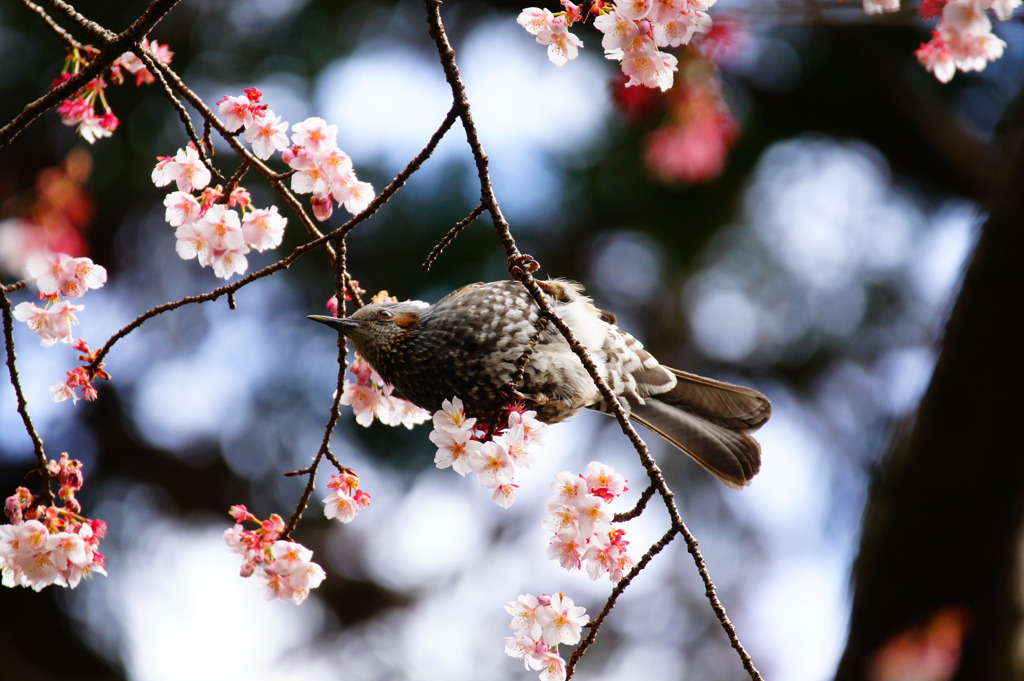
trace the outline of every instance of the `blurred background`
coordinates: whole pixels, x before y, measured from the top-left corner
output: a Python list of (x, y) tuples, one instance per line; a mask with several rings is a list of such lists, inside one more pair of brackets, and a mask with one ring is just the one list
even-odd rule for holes
[[(1024, 42), (1020, 20), (997, 25), (1008, 52), (984, 71), (941, 85), (912, 56), (933, 27), (911, 12), (867, 18), (858, 3), (718, 1), (713, 40), (682, 55), (674, 89), (665, 94), (624, 87), (591, 25), (575, 31), (586, 45), (579, 59), (559, 69), (515, 22), (521, 4), (446, 2), (442, 11), (492, 167), (495, 190), (521, 250), (542, 262), (540, 275), (576, 278), (665, 364), (758, 388), (773, 400), (774, 417), (761, 432), (764, 469), (746, 491), (727, 490), (687, 459), (651, 440), (742, 641), (767, 680), (816, 681), (835, 677), (880, 679), (1019, 678), (969, 667), (985, 657), (1001, 671), (1018, 658), (1020, 444), (920, 452), (914, 414), (933, 376), (946, 324), (975, 244), (999, 211), (1010, 228), (1024, 224), (1012, 183)], [(334, 292), (327, 258), (317, 252), (237, 293), (237, 310), (218, 300), (156, 317), (113, 347), (97, 402), (52, 404), (48, 387), (76, 363), (68, 346), (44, 348), (22, 324), (15, 331), (18, 362), (33, 418), (53, 457), (65, 450), (85, 463), (84, 513), (110, 523), (104, 545), (109, 575), (70, 589), (0, 591), (0, 677), (42, 679), (534, 679), (502, 651), (508, 617), (501, 606), (521, 593), (564, 592), (596, 614), (612, 587), (546, 560), (547, 533), (540, 526), (553, 474), (603, 460), (630, 479), (622, 510), (647, 486), (635, 452), (610, 418), (588, 413), (552, 429), (511, 510), (498, 509), (475, 481), (433, 467), (429, 428), (359, 427), (347, 412), (333, 438), (333, 451), (358, 473), (374, 504), (348, 527), (327, 521), (314, 500), (296, 534), (329, 576), (303, 606), (264, 601), (258, 583), (237, 577), (238, 560), (222, 543), (230, 504), (244, 503), (259, 516), (290, 515), (305, 482), (281, 474), (307, 465), (319, 445), (335, 385), (335, 336), (307, 321)], [(338, 142), (378, 190), (422, 148), (451, 105), (420, 2), (185, 0), (149, 36), (175, 52), (173, 67), (208, 104), (256, 85), (273, 110), (291, 123), (316, 115), (339, 127)], [(0, 254), (19, 217), (58, 231), (111, 273), (106, 287), (88, 294), (77, 335), (96, 347), (147, 308), (219, 285), (209, 270), (179, 259), (150, 173), (158, 155), (172, 155), (188, 138), (156, 86), (107, 89), (121, 129), (89, 147), (51, 111), (0, 152)], [(420, 265), (435, 242), (478, 203), (476, 174), (459, 125), (395, 199), (348, 238), (349, 270), (366, 290), (432, 302), (461, 284), (505, 278), (505, 258), (487, 219), (473, 224), (425, 274)], [(675, 541), (627, 590), (577, 672), (585, 679), (743, 679), (745, 674), (709, 607), (690, 555)], [(31, 12), (10, 1), (0, 5), (0, 121), (8, 122), (61, 72), (65, 47)], [(1021, 360), (1000, 353), (1019, 344), (1019, 275), (999, 271), (1006, 302), (992, 297), (978, 306), (1006, 328), (970, 370), (995, 364), (1007, 381), (985, 395), (950, 385), (973, 403), (1012, 405)], [(0, 493), (11, 494), (35, 462), (7, 379), (0, 383)], [(989, 617), (972, 598), (973, 588), (1000, 604), (1006, 645), (991, 654), (970, 646)], [(80, 1), (79, 12), (119, 32), (144, 10), (145, 3)], [(657, 502), (625, 527), (637, 557), (669, 527), (663, 506)], [(973, 485), (967, 492), (920, 484), (901, 496), (889, 484), (919, 463)], [(268, 187), (252, 173), (245, 183), (259, 206), (273, 201)], [(971, 573), (987, 547), (998, 548), (992, 573)], [(279, 256), (305, 239), (292, 218)], [(899, 532), (939, 534), (919, 548)], [(250, 271), (273, 261), (275, 253), (251, 254)], [(233, 156), (220, 144), (219, 168), (230, 176)], [(4, 284), (22, 276), (0, 262)], [(995, 429), (1012, 437), (1015, 422), (1000, 420)], [(995, 521), (970, 515), (999, 506)]]

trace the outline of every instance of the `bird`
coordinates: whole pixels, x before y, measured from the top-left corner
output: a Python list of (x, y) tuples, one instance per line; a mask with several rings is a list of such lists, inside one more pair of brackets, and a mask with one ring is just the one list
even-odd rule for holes
[[(461, 399), (466, 415), (486, 424), (514, 400), (535, 411), (537, 420), (550, 424), (560, 422), (586, 408), (609, 414), (614, 413), (576, 353), (519, 280), (511, 279), (463, 286), (433, 304), (417, 301), (365, 304), (348, 317), (308, 316), (346, 335), (358, 352), (394, 390), (395, 394), (432, 413), (454, 397)], [(729, 487), (744, 488), (761, 468), (760, 444), (751, 436), (771, 415), (771, 402), (757, 390), (707, 378), (662, 365), (637, 339), (617, 326), (614, 314), (598, 309), (579, 283), (565, 279), (534, 279), (551, 307), (584, 346), (614, 396), (632, 420), (660, 435)]]

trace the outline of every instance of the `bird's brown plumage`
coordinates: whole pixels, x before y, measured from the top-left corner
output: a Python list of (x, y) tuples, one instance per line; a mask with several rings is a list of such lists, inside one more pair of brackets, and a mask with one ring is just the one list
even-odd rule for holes
[[(553, 324), (542, 318), (538, 307), (522, 283), (508, 280), (464, 286), (432, 305), (420, 302), (374, 304), (365, 306), (346, 319), (314, 317), (348, 335), (359, 352), (402, 397), (430, 411), (437, 411), (444, 400), (459, 396), (468, 414), (487, 422), (510, 400), (508, 387), (524, 354), (529, 354), (517, 390), (542, 421), (555, 424), (584, 408), (610, 412), (588, 371)], [(631, 418), (667, 439), (728, 485), (738, 488), (748, 483), (760, 468), (760, 447), (751, 434), (767, 421), (771, 412), (770, 402), (758, 391), (683, 372), (660, 364), (636, 339), (615, 325), (615, 316), (596, 308), (577, 283), (557, 279), (539, 282), (553, 308), (588, 351), (600, 373)]]

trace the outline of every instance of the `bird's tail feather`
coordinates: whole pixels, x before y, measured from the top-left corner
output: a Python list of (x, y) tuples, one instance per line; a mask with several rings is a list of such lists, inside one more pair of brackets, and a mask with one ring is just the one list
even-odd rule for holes
[(760, 447), (757, 441), (743, 430), (732, 429), (694, 413), (688, 409), (659, 401), (662, 396), (648, 398), (643, 405), (633, 405), (630, 415), (632, 419), (662, 436), (690, 456), (703, 467), (729, 487), (740, 488), (747, 485), (760, 468)]
[(653, 395), (654, 399), (683, 409), (730, 430), (749, 432), (756, 430), (768, 420), (771, 414), (771, 404), (763, 394), (750, 388), (714, 380), (668, 367), (663, 367), (676, 376), (676, 384), (671, 390)]

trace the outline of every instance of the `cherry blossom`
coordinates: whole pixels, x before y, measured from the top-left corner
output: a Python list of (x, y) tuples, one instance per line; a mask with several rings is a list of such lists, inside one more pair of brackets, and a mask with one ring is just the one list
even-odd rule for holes
[(586, 476), (574, 475), (567, 471), (558, 473), (551, 486), (554, 494), (549, 501), (542, 526), (553, 533), (547, 552), (548, 557), (557, 561), (564, 569), (579, 569), (586, 562), (589, 577), (596, 579), (606, 572), (613, 582), (618, 582), (634, 564), (628, 555), (624, 529), (612, 529), (612, 514), (607, 504), (627, 489), (625, 479), (611, 467), (598, 462), (590, 462), (586, 469)]
[(81, 507), (74, 495), (83, 485), (82, 464), (63, 453), (60, 459), (47, 461), (46, 469), (61, 486), (57, 496), (64, 502), (64, 507), (43, 505), (27, 488), (21, 487), (5, 501), (5, 512), (12, 524), (0, 526), (0, 584), (9, 587), (27, 587), (39, 591), (51, 585), (74, 588), (84, 579), (96, 574), (106, 575), (104, 556), (98, 551), (99, 541), (107, 531), (105, 522), (81, 517)]
[(283, 238), (284, 230), (288, 220), (279, 214), (276, 206), (272, 206), (268, 209), (256, 209), (248, 213), (243, 217), (241, 226), (244, 239), (247, 244), (254, 249), (261, 252), (279, 246)]
[(958, 70), (965, 72), (984, 70), (988, 63), (1000, 58), (1006, 47), (1006, 43), (992, 32), (992, 23), (986, 11), (990, 9), (997, 19), (1004, 20), (1010, 19), (1015, 8), (1021, 5), (1021, 0), (931, 0), (921, 6), (920, 14), (925, 17), (940, 16), (939, 21), (930, 41), (921, 45), (915, 54), (922, 66), (934, 74), (940, 82), (949, 82)]
[(442, 468), (452, 467), (453, 470), (463, 476), (473, 471), (470, 461), (481, 451), (482, 443), (475, 439), (471, 427), (454, 429), (449, 427), (437, 428), (435, 420), (435, 429), (430, 433), (429, 438), (438, 448), (434, 460), (437, 467)]
[(508, 452), (508, 448), (499, 440), (491, 440), (482, 443), (480, 447), (469, 457), (470, 465), (477, 474), (480, 485), (492, 489), (501, 485), (507, 485), (512, 483), (514, 472), (513, 462)]
[(164, 201), (165, 210), (165, 220), (171, 227), (177, 227), (186, 224), (194, 224), (200, 216), (202, 208), (198, 200), (191, 193), (176, 191), (167, 195)]
[[(110, 136), (117, 129), (119, 121), (106, 99), (107, 78), (97, 77), (90, 81), (77, 92), (59, 105), (58, 109), (62, 122), (68, 126), (77, 126), (77, 133), (91, 145), (98, 139)], [(136, 76), (136, 85), (154, 82), (154, 78), (139, 58), (133, 52), (126, 52), (109, 67), (109, 79), (116, 83), (123, 83), (122, 68)], [(87, 66), (96, 52), (92, 47), (87, 46), (83, 49), (72, 47), (65, 61), (62, 73), (53, 83), (53, 87), (60, 85)], [(143, 49), (162, 63), (170, 64), (173, 54), (167, 46), (143, 39), (141, 43)]]
[(37, 256), (29, 260), (26, 268), (29, 277), (35, 280), (36, 286), (43, 295), (52, 296), (59, 294), (69, 298), (78, 298), (83, 296), (87, 290), (101, 288), (107, 280), (107, 271), (87, 257), (73, 258), (65, 253), (52, 253), (45, 256)]
[(538, 597), (525, 593), (504, 607), (512, 617), (509, 628), (514, 634), (505, 639), (505, 651), (507, 655), (523, 661), (527, 669), (539, 671), (542, 681), (554, 681), (564, 679), (566, 673), (565, 662), (557, 651), (558, 644), (574, 645), (580, 641), (582, 628), (590, 620), (584, 608), (575, 605), (572, 599), (562, 593), (550, 596), (545, 593)]
[(178, 150), (174, 157), (160, 157), (152, 173), (152, 182), (160, 188), (174, 182), (180, 192), (192, 192), (203, 189), (208, 185), (212, 178), (210, 170), (206, 167), (194, 145), (190, 143), (186, 148)]
[(568, 31), (568, 23), (564, 15), (555, 16), (549, 10), (532, 7), (524, 9), (516, 21), (529, 32), (536, 37), (536, 41), (540, 44), (549, 46), (547, 52), (549, 60), (557, 66), (562, 66), (569, 61), (578, 58), (578, 48), (583, 46), (582, 41), (576, 36)]
[[(281, 539), (285, 526), (282, 518), (276, 514), (261, 522), (242, 505), (231, 507), (230, 514), (237, 523), (223, 533), (225, 542), (232, 552), (242, 556), (244, 560), (240, 572), (241, 577), (258, 576), (263, 582), (266, 598), (270, 600), (278, 599), (300, 604), (308, 597), (311, 590), (318, 587), (326, 576), (322, 567), (312, 560), (312, 551), (297, 542)], [(257, 522), (259, 527), (253, 530), (245, 530), (243, 522)]]
[(514, 481), (515, 469), (532, 466), (535, 457), (528, 447), (541, 441), (544, 424), (537, 420), (535, 412), (526, 410), (522, 404), (511, 405), (504, 414), (502, 423), (493, 424), (495, 428), (492, 433), (489, 425), (483, 429), (475, 417), (466, 417), (462, 400), (456, 396), (442, 402), (442, 408), (433, 414), (433, 430), (428, 437), (438, 448), (434, 461), (438, 468), (451, 468), (462, 476), (472, 472), (477, 474), (479, 483), (492, 491), (492, 499), (501, 507), (508, 508), (513, 504), (518, 486)]
[(354, 384), (346, 378), (340, 402), (343, 406), (351, 406), (356, 415), (356, 422), (367, 428), (375, 419), (387, 425), (404, 425), (408, 429), (431, 418), (429, 413), (407, 401), (391, 395), (392, 389), (356, 352), (356, 357), (348, 369), (357, 380)]
[[(594, 21), (595, 28), (603, 34), (602, 43), (606, 57), (619, 62), (623, 73), (628, 77), (627, 86), (643, 86), (665, 90), (671, 88), (678, 58), (657, 48), (687, 45), (696, 34), (709, 32), (712, 22), (706, 11), (715, 0), (619, 0), (615, 2), (594, 3), (589, 10), (597, 15)], [(534, 7), (523, 9), (517, 20), (540, 44), (547, 45), (549, 59), (559, 67), (575, 57), (583, 43), (568, 30), (574, 23), (583, 19), (581, 8), (570, 2), (562, 2), (567, 10), (554, 15), (549, 10)]]
[(19, 303), (14, 309), (13, 315), (16, 320), (26, 322), (30, 328), (40, 336), (42, 347), (48, 347), (57, 343), (64, 343), (71, 344), (73, 340), (72, 328), (79, 323), (75, 313), (84, 309), (84, 305), (75, 305), (65, 300), (61, 300), (42, 308), (32, 303), (26, 302)]
[(898, 11), (900, 7), (900, 0), (863, 0), (863, 7), (866, 14), (888, 13)]
[(350, 523), (361, 510), (370, 505), (370, 495), (364, 491), (359, 489), (359, 478), (354, 473), (344, 472), (340, 474), (332, 474), (328, 487), (332, 492), (324, 499), (325, 509), (325, 516), (330, 519), (336, 519), (343, 523)]
[(288, 147), (288, 138), (285, 133), (289, 124), (268, 109), (261, 117), (254, 119), (253, 123), (246, 127), (245, 140), (251, 144), (254, 155), (263, 160), (269, 159), (276, 151), (282, 151)]

